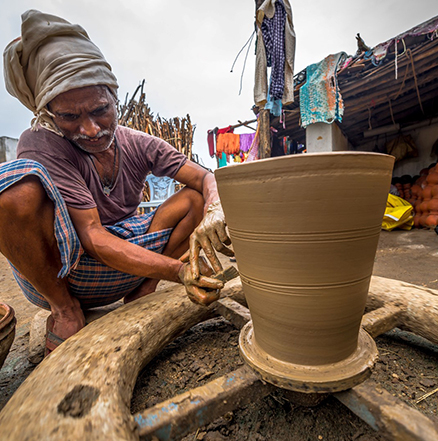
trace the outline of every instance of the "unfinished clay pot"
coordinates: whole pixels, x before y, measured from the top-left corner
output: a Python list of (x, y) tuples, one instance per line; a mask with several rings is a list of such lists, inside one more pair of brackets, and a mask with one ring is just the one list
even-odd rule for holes
[(390, 183), (394, 158), (386, 155), (354, 152), (334, 152), (314, 154), (295, 155), (226, 167), (215, 171), (219, 192), (237, 259), (243, 287), (251, 313), (252, 320), (242, 333), (240, 345), (243, 357), (268, 381), (289, 389), (308, 392), (330, 392), (346, 389), (362, 381), (369, 375), (377, 354), (374, 342), (360, 327), (365, 304)]
[(0, 368), (2, 367), (5, 360), (9, 352), (9, 350), (13, 342), (15, 335), (15, 327), (16, 323), (15, 314), (13, 308), (6, 304), (0, 302)]

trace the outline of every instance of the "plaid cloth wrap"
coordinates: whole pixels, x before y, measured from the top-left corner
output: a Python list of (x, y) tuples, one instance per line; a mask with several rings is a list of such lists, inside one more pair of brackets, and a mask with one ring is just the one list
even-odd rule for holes
[(284, 80), (285, 58), (285, 27), (287, 15), (282, 0), (275, 1), (275, 15), (270, 19), (265, 16), (262, 23), (261, 28), (267, 59), (267, 66), (272, 68), (270, 81), (269, 94), (273, 100), (281, 100), (284, 92)]
[[(84, 309), (106, 305), (114, 302), (122, 298), (131, 292), (141, 284), (145, 278), (124, 273), (108, 267), (92, 258), (84, 252), (69, 215), (64, 200), (43, 165), (31, 160), (17, 159), (0, 165), (0, 193), (27, 175), (34, 175), (39, 178), (49, 198), (53, 201), (55, 208), (55, 217), (54, 228), (62, 263), (62, 267), (58, 275), (59, 278), (67, 277), (71, 294), (79, 299), (81, 305)], [(161, 254), (172, 232), (171, 228), (152, 233), (147, 233), (154, 216), (153, 212), (147, 214), (131, 217), (112, 226), (104, 226), (108, 231), (118, 237), (157, 253)], [(44, 298), (10, 262), (14, 276), (27, 299), (39, 307), (50, 310), (50, 305)]]

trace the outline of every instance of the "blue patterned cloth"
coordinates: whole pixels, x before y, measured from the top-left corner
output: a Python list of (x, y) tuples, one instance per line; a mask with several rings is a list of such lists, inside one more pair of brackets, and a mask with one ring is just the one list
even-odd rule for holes
[[(20, 159), (0, 165), (0, 193), (26, 176), (34, 175), (39, 178), (49, 198), (53, 201), (55, 208), (55, 217), (54, 228), (62, 264), (58, 277), (62, 278), (67, 277), (71, 294), (77, 298), (84, 309), (110, 304), (126, 296), (141, 284), (145, 278), (124, 273), (110, 268), (94, 259), (84, 252), (67, 210), (64, 200), (57, 189), (44, 166), (32, 160)], [(152, 233), (147, 233), (154, 216), (155, 212), (142, 215), (134, 216), (110, 226), (104, 226), (111, 234), (154, 252), (161, 253), (167, 243), (172, 232), (171, 228)], [(50, 306), (44, 298), (20, 272), (10, 262), (15, 278), (27, 299), (37, 306), (50, 310)]]
[(269, 89), (269, 93), (272, 102), (277, 99), (282, 100), (284, 89), (285, 50), (285, 27), (287, 14), (282, 0), (277, 0), (275, 4), (275, 15), (270, 19), (265, 16), (262, 23), (261, 28), (263, 39), (265, 45), (267, 60), (267, 66), (271, 68), (271, 73)]
[(300, 89), (300, 107), (301, 123), (304, 128), (311, 124), (322, 122), (330, 124), (336, 121), (342, 122), (342, 118), (344, 110), (344, 106), (337, 79), (337, 68), (346, 54), (343, 52), (339, 52), (341, 53), (328, 55), (325, 59), (318, 63), (313, 64), (307, 67), (306, 72), (306, 82)]

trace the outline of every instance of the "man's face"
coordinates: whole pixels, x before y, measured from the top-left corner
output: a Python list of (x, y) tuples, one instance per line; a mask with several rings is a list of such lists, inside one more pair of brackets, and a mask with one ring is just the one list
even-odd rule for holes
[(92, 154), (101, 152), (106, 150), (112, 145), (117, 124), (117, 111), (114, 98), (105, 86), (91, 86), (68, 91), (59, 95), (50, 102), (48, 106), (49, 110), (54, 114), (53, 121), (66, 138), (71, 141), (84, 151)]

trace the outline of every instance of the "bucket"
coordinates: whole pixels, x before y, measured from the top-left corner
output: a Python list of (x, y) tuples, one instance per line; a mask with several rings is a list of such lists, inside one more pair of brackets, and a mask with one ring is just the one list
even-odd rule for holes
[(243, 288), (253, 320), (241, 332), (240, 349), (244, 359), (268, 381), (293, 390), (315, 392), (331, 392), (348, 388), (367, 378), (375, 362), (377, 351), (374, 342), (360, 327), (365, 305), (395, 158), (387, 155), (361, 152), (332, 152), (286, 156), (220, 168), (215, 172), (219, 193), (237, 260)]
[(0, 302), (0, 370), (3, 365), (14, 339), (15, 335), (15, 331), (16, 321), (15, 314), (13, 308), (6, 304)]

